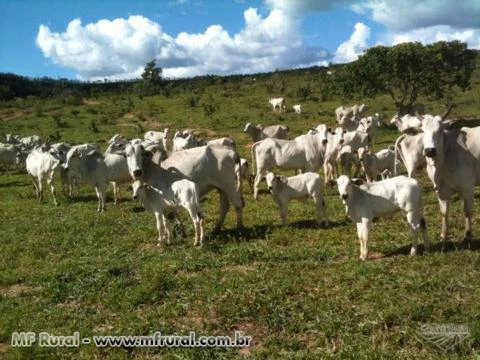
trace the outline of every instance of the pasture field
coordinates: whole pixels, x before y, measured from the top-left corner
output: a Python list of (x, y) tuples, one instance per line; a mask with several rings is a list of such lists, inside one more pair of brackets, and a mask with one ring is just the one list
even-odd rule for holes
[[(212, 192), (203, 202), (208, 233), (203, 248), (193, 248), (193, 227), (185, 215), (186, 237), (177, 232), (171, 246), (157, 247), (154, 217), (131, 199), (131, 194), (123, 185), (120, 204), (113, 206), (110, 187), (106, 213), (96, 214), (96, 199), (92, 187), (82, 186), (79, 197), (72, 200), (60, 194), (58, 207), (53, 206), (48, 190), (42, 204), (35, 199), (31, 181), (23, 169), (2, 169), (0, 178), (0, 358), (11, 359), (73, 358), (86, 359), (292, 359), (414, 359), (478, 359), (480, 352), (480, 190), (475, 192), (474, 240), (470, 249), (462, 249), (463, 225), (462, 201), (457, 196), (451, 205), (449, 239), (444, 250), (438, 244), (439, 214), (436, 196), (424, 171), (419, 178), (424, 188), (424, 210), (429, 233), (434, 245), (431, 253), (410, 257), (410, 234), (403, 214), (374, 222), (369, 249), (373, 259), (361, 263), (355, 225), (346, 220), (344, 208), (335, 188), (325, 187), (325, 200), (331, 227), (319, 229), (314, 222), (314, 206), (311, 201), (290, 203), (288, 227), (281, 226), (277, 208), (263, 182), (260, 201), (255, 201), (244, 183), (244, 229), (236, 231), (233, 210), (229, 212), (224, 229), (216, 237), (209, 234), (217, 217), (218, 197)], [(235, 138), (240, 155), (249, 159), (248, 138), (242, 132), (245, 122), (289, 125), (293, 137), (320, 123), (334, 124), (333, 111), (341, 100), (320, 101), (313, 73), (284, 74), (287, 107), (300, 102), (305, 112), (274, 115), (266, 99), (277, 94), (268, 91), (270, 78), (215, 78), (209, 83), (198, 86), (194, 83), (153, 96), (103, 94), (87, 98), (75, 104), (61, 99), (21, 99), (0, 104), (0, 134), (38, 135), (69, 142), (98, 142), (104, 150), (107, 139), (117, 132), (131, 138), (141, 136), (145, 131), (169, 126), (173, 130), (190, 127), (206, 139), (227, 135)], [(252, 338), (252, 346), (232, 349), (206, 348), (99, 348), (86, 344), (76, 348), (14, 347), (10, 345), (12, 332), (29, 331), (71, 336), (77, 330), (83, 338), (98, 335), (150, 335), (159, 330), (166, 335), (188, 335), (191, 330), (200, 335), (232, 335), (237, 329)], [(443, 352), (421, 335), (421, 326), (437, 324), (468, 325), (469, 336), (449, 351)], [(480, 115), (480, 90), (478, 70), (472, 79), (472, 89), (458, 96), (452, 118), (473, 119)], [(372, 113), (377, 112), (388, 121), (395, 111), (387, 96), (365, 101)], [(375, 150), (391, 145), (398, 135), (397, 130), (381, 127)], [(444, 107), (442, 103), (421, 99), (431, 113), (440, 113)], [(312, 95), (304, 99), (298, 97), (298, 88), (311, 86)]]

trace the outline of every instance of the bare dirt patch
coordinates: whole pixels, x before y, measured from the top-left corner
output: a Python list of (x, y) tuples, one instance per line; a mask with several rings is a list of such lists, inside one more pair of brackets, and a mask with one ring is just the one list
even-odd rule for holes
[(83, 104), (90, 105), (98, 105), (102, 104), (102, 101), (91, 100), (87, 99), (83, 99), (82, 102)]
[(242, 264), (226, 265), (222, 267), (222, 271), (229, 272), (237, 272), (242, 274), (246, 274), (253, 270), (257, 267), (256, 263), (253, 263), (249, 264)]
[(250, 355), (254, 351), (261, 349), (264, 347), (262, 339), (265, 339), (267, 331), (257, 324), (250, 321), (246, 321), (236, 325), (232, 327), (232, 331), (238, 331), (244, 336), (251, 336), (251, 341), (250, 346), (246, 347), (239, 348), (239, 354), (244, 355)]
[(22, 284), (16, 284), (12, 285), (3, 287), (0, 287), (0, 296), (2, 296), (12, 298), (23, 294), (27, 294), (32, 292), (32, 288), (29, 286)]

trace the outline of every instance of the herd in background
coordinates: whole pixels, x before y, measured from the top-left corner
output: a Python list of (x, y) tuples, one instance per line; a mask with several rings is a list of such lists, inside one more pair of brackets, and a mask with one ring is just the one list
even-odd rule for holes
[[(253, 174), (250, 174), (248, 161), (239, 157), (234, 139), (227, 137), (205, 141), (198, 138), (190, 128), (173, 134), (171, 149), (167, 145), (170, 129), (146, 132), (143, 139), (128, 139), (116, 133), (109, 141), (107, 149), (103, 153), (97, 144), (90, 143), (75, 145), (64, 143), (46, 145), (36, 135), (23, 138), (7, 135), (0, 140), (0, 162), (5, 165), (25, 163), (27, 172), (31, 177), (39, 200), (43, 199), (43, 180), (50, 186), (54, 204), (58, 204), (55, 193), (54, 173), (59, 171), (63, 190), (72, 197), (81, 183), (92, 184), (98, 199), (97, 211), (105, 211), (105, 193), (108, 183), (112, 184), (115, 204), (118, 197), (118, 185), (124, 183), (132, 184), (134, 197), (140, 200), (146, 209), (155, 214), (159, 243), (170, 242), (170, 234), (164, 214), (166, 208), (185, 208), (191, 217), (195, 230), (195, 245), (201, 245), (204, 237), (204, 223), (200, 199), (212, 190), (219, 192), (219, 215), (213, 231), (220, 231), (231, 204), (235, 209), (238, 228), (243, 227), (243, 210), (242, 181), (247, 181), (255, 199), (259, 198), (259, 184), (264, 178), (274, 200), (278, 205), (282, 224), (287, 224), (288, 203), (293, 199), (312, 198), (316, 205), (316, 222), (322, 226), (328, 226), (323, 197), (323, 184), (336, 184), (348, 216), (356, 224), (360, 247), (360, 259), (368, 259), (368, 242), (370, 225), (374, 216), (388, 216), (399, 210), (405, 211), (412, 238), (411, 254), (417, 253), (417, 236), (421, 234), (427, 251), (429, 242), (423, 211), (421, 186), (413, 177), (418, 170), (425, 167), (438, 196), (442, 218), (440, 237), (442, 241), (447, 237), (449, 198), (459, 191), (463, 196), (466, 221), (465, 240), (472, 240), (473, 187), (480, 182), (480, 128), (459, 128), (446, 118), (450, 109), (440, 117), (424, 114), (424, 105), (416, 105), (415, 114), (395, 115), (390, 123), (396, 126), (401, 134), (388, 148), (374, 151), (377, 128), (382, 124), (378, 114), (366, 116), (367, 105), (340, 106), (335, 111), (338, 128), (330, 129), (323, 123), (292, 139), (288, 139), (289, 128), (282, 125), (264, 126), (247, 123), (243, 131), (252, 138), (251, 150)], [(274, 111), (285, 111), (284, 98), (269, 99)], [(297, 175), (288, 177), (272, 173), (273, 169), (294, 170)], [(399, 161), (405, 166), (408, 176), (397, 176)], [(294, 112), (301, 112), (301, 105), (295, 105)], [(364, 176), (363, 184), (359, 184), (359, 176)], [(323, 179), (317, 172), (323, 168)]]

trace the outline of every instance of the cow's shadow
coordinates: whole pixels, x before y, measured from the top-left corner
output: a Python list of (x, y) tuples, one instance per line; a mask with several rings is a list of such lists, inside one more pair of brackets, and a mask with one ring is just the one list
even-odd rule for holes
[(257, 225), (250, 227), (244, 227), (240, 229), (226, 229), (214, 232), (210, 232), (206, 234), (206, 240), (210, 242), (219, 243), (226, 243), (234, 241), (248, 241), (254, 239), (265, 239), (268, 235), (274, 226), (270, 225)]
[[(468, 250), (473, 251), (480, 251), (480, 239), (474, 239), (467, 243), (463, 240), (459, 241), (454, 241), (448, 240), (443, 242), (436, 241), (431, 243), (429, 252), (425, 253), (424, 245), (419, 243), (418, 247), (418, 254), (428, 255), (430, 253), (446, 253), (451, 252)], [(411, 248), (411, 243), (394, 250), (385, 252), (385, 257), (392, 257), (400, 255), (409, 255)]]
[(33, 189), (33, 185), (30, 181), (30, 183), (19, 181), (12, 181), (10, 182), (0, 184), (0, 188), (7, 187), (23, 187), (31, 185)]
[[(289, 222), (286, 226), (286, 227), (290, 227), (298, 229), (314, 229), (325, 230), (344, 226), (349, 223), (348, 222), (347, 220), (333, 221), (329, 220), (328, 223), (318, 224), (317, 224), (315, 220), (311, 219), (313, 220), (300, 220), (292, 222)], [(278, 225), (279, 227), (283, 227), (282, 225)]]

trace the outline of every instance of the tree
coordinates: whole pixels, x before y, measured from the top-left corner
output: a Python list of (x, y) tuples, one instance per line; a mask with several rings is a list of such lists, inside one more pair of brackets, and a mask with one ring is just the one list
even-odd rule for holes
[(142, 76), (143, 82), (139, 85), (139, 89), (142, 94), (147, 95), (151, 95), (157, 92), (158, 89), (161, 82), (162, 69), (156, 66), (155, 59), (145, 64), (144, 71), (141, 76)]
[(155, 60), (152, 60), (145, 65), (144, 71), (142, 74), (142, 79), (146, 82), (150, 84), (156, 85), (160, 83), (161, 80), (162, 70), (161, 68), (156, 66), (156, 64)]
[(363, 96), (372, 97), (381, 94), (389, 94), (401, 114), (409, 111), (419, 95), (440, 99), (447, 96), (451, 100), (455, 88), (465, 91), (470, 85), (470, 78), (475, 66), (475, 59), (476, 53), (472, 50), (467, 49), (467, 45), (458, 41), (451, 42), (439, 42), (425, 46), (417, 42), (400, 44), (393, 47), (378, 46), (370, 49), (356, 61), (345, 66), (342, 84), (344, 94), (351, 96), (355, 92)]

